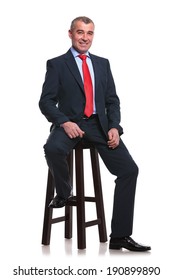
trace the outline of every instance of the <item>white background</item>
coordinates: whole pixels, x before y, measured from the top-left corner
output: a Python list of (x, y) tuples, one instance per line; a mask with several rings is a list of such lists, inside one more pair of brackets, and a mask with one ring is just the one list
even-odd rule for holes
[[(0, 5), (0, 35), (1, 43), (0, 61), (1, 81), (0, 86), (1, 154), (1, 180), (0, 199), (1, 245), (0, 250), (2, 266), (0, 273), (3, 279), (13, 279), (13, 269), (19, 266), (26, 268), (34, 267), (43, 268), (65, 268), (69, 265), (75, 268), (92, 268), (103, 269), (104, 273), (94, 277), (98, 279), (145, 279), (170, 279), (171, 272), (172, 244), (172, 167), (173, 154), (172, 115), (172, 106), (171, 97), (173, 90), (172, 76), (173, 72), (173, 44), (172, 40), (173, 12), (171, 0), (113, 0), (102, 1), (90, 0), (86, 1), (54, 0), (3, 0)], [(140, 169), (136, 198), (133, 236), (136, 241), (151, 245), (152, 249), (151, 253), (132, 253), (125, 251), (115, 252), (109, 251), (108, 244), (99, 244), (97, 229), (93, 227), (87, 229), (87, 249), (83, 251), (77, 249), (75, 227), (73, 240), (65, 241), (63, 237), (63, 225), (53, 225), (51, 245), (47, 247), (41, 247), (41, 240), (47, 173), (47, 169), (42, 147), (48, 135), (50, 125), (39, 110), (38, 105), (46, 69), (46, 60), (66, 52), (71, 45), (68, 35), (68, 30), (72, 19), (80, 15), (85, 15), (93, 19), (96, 25), (95, 36), (91, 52), (109, 59), (114, 77), (118, 94), (121, 101), (122, 119), (121, 123), (125, 132), (122, 137)], [(106, 270), (108, 266), (159, 266), (161, 270), (161, 276), (106, 276)], [(102, 173), (102, 179), (108, 235), (110, 231), (110, 225), (112, 209), (112, 198), (114, 187), (114, 179), (100, 161)], [(16, 276), (17, 279), (36, 279), (32, 276)], [(90, 276), (83, 276), (84, 279), (95, 278)], [(59, 276), (45, 278), (55, 279)]]

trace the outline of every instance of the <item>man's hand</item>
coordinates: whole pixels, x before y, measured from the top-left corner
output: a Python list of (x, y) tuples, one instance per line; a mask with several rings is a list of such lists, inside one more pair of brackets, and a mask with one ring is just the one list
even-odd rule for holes
[(118, 131), (116, 128), (113, 128), (109, 130), (108, 133), (108, 139), (109, 139), (107, 143), (109, 148), (114, 149), (119, 145), (119, 141), (120, 139)]
[(60, 126), (64, 128), (64, 130), (68, 136), (72, 139), (73, 138), (79, 137), (82, 138), (85, 132), (81, 130), (79, 126), (76, 123), (69, 121), (67, 122), (66, 122), (60, 125)]

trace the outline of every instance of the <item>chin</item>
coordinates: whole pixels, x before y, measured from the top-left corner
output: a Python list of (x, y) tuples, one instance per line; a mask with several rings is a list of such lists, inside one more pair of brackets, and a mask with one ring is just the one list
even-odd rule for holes
[(83, 53), (87, 52), (88, 49), (79, 48), (79, 50), (78, 48), (79, 52)]

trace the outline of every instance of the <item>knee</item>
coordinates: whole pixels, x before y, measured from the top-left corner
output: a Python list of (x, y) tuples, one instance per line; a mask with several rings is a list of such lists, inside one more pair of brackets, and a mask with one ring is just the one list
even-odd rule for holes
[(57, 144), (51, 142), (47, 142), (44, 146), (43, 149), (44, 147), (45, 156), (47, 157), (51, 157), (57, 155), (62, 155), (64, 154), (62, 149), (56, 145)]
[(46, 143), (43, 147), (44, 151), (46, 157), (55, 153), (55, 147), (54, 146), (49, 144), (50, 143)]
[(128, 175), (135, 177), (137, 177), (139, 172), (139, 169), (137, 165), (133, 160), (127, 167), (127, 169), (125, 169), (125, 174)]
[(137, 178), (139, 171), (139, 169), (136, 163), (134, 161), (131, 168), (131, 173), (135, 175), (136, 175)]
[(116, 175), (120, 178), (125, 177), (137, 178), (139, 171), (137, 164), (132, 160), (128, 162), (127, 162), (121, 166), (121, 167)]

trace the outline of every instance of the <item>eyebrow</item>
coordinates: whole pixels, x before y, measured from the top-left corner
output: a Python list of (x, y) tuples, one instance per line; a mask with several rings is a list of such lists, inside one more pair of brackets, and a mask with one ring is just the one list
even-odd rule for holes
[[(76, 32), (83, 32), (85, 31), (81, 29), (77, 29)], [(95, 33), (91, 30), (90, 30), (88, 31), (86, 32), (88, 33), (92, 33), (93, 34)]]

